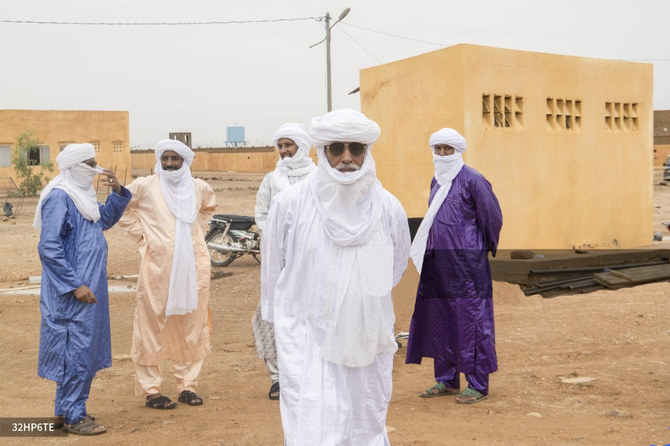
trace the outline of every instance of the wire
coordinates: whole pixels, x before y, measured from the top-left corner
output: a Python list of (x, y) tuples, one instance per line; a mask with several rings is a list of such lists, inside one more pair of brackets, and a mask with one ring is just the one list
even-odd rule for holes
[(202, 22), (71, 22), (49, 21), (19, 20), (0, 20), (0, 23), (21, 24), (50, 25), (62, 25), (105, 26), (190, 26), (213, 25), (245, 24), (252, 23), (286, 22), (291, 21), (300, 21), (311, 20), (322, 21), (323, 17), (303, 17), (301, 18), (287, 18), (271, 19), (249, 20), (216, 21)]
[(424, 43), (439, 46), (446, 47), (451, 46), (446, 44), (427, 41), (413, 38), (407, 37), (385, 32), (380, 31), (365, 27), (357, 25), (352, 24), (348, 22), (343, 22), (341, 26), (349, 26), (365, 30), (392, 37)]
[(349, 34), (346, 30), (341, 27), (341, 31), (343, 32), (355, 43), (364, 51), (378, 63), (381, 64), (384, 63), (377, 58), (369, 51), (364, 47)]

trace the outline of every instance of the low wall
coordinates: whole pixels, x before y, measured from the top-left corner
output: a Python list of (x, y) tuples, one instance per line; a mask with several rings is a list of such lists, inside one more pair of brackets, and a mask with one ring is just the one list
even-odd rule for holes
[[(248, 148), (220, 148), (194, 149), (195, 157), (191, 167), (191, 171), (227, 171), (249, 173), (256, 173), (269, 172), (275, 168), (278, 158), (278, 154), (274, 147), (252, 147)], [(153, 150), (132, 150), (131, 155), (131, 165), (134, 171), (152, 171), (156, 163), (155, 155)]]

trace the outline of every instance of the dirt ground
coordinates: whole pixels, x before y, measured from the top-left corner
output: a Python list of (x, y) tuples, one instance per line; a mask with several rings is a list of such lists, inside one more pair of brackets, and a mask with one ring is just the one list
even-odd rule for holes
[[(405, 347), (400, 349), (395, 358), (393, 395), (387, 421), (390, 439), (393, 445), (665, 445), (670, 443), (670, 281), (636, 287), (545, 299), (538, 296), (525, 297), (517, 285), (494, 281), (494, 293), (499, 371), (492, 375), (490, 399), (471, 406), (456, 405), (453, 396), (423, 400), (417, 395), (432, 382), (432, 360), (426, 360), (421, 366), (404, 364)], [(282, 445), (282, 433), (278, 403), (267, 398), (269, 380), (262, 360), (256, 358), (249, 324), (259, 298), (259, 266), (251, 256), (244, 256), (222, 270), (233, 274), (211, 279), (212, 355), (205, 362), (198, 389), (206, 404), (198, 408), (181, 405), (174, 411), (149, 410), (133, 392), (133, 366), (129, 359), (135, 293), (115, 292), (110, 295), (113, 366), (98, 373), (93, 382), (88, 408), (109, 431), (96, 438), (3, 438), (1, 444), (59, 443), (65, 441), (80, 444), (144, 444)], [(0, 417), (47, 417), (52, 415), (55, 384), (36, 376), (40, 319), (38, 294), (7, 294), (7, 289), (30, 287), (29, 278), (40, 274), (40, 264), (36, 251), (39, 235), (31, 226), (35, 200), (24, 200), (15, 219), (0, 221), (0, 339), (4, 340), (0, 352)], [(255, 174), (201, 173), (216, 190), (219, 206), (217, 213), (252, 214), (256, 190), (263, 175)], [(107, 232), (110, 277), (138, 274), (138, 255), (132, 241), (121, 229), (113, 228)], [(411, 264), (402, 283), (394, 292), (398, 331), (408, 331), (415, 294), (416, 274)], [(670, 188), (655, 178), (654, 231), (670, 234), (659, 222), (670, 219)], [(164, 392), (176, 399), (174, 381), (166, 362)], [(110, 285), (127, 290), (135, 284), (131, 279), (110, 280)]]

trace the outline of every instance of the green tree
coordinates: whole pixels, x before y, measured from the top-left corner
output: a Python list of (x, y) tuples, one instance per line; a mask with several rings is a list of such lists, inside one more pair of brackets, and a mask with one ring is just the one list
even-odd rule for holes
[(27, 129), (18, 135), (12, 150), (12, 163), (17, 176), (19, 180), (19, 191), (22, 196), (35, 196), (42, 187), (47, 184), (49, 179), (46, 174), (46, 171), (53, 172), (53, 164), (50, 162), (44, 162), (40, 164), (39, 172), (35, 172), (32, 166), (37, 164), (30, 155), (36, 152), (39, 156), (39, 146), (33, 130)]

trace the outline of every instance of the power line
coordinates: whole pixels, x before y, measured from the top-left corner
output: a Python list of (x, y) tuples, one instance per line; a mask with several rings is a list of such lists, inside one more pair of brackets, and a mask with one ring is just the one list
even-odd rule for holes
[(350, 23), (343, 23), (342, 26), (349, 26), (376, 33), (384, 35), (401, 39), (414, 41), (433, 45), (445, 47), (451, 46), (446, 44), (427, 41), (399, 35), (381, 31), (376, 30), (358, 25), (354, 25)]
[(0, 20), (0, 23), (19, 24), (48, 25), (63, 25), (86, 26), (198, 26), (239, 24), (260, 23), (280, 22), (301, 21), (311, 20), (322, 21), (324, 17), (302, 17), (300, 18), (288, 18), (270, 19), (248, 20), (215, 21), (201, 22), (73, 22), (51, 21), (19, 20)]
[(383, 63), (364, 47), (349, 34), (345, 29), (341, 28), (340, 28), (342, 32), (343, 32), (356, 44), (379, 64)]

